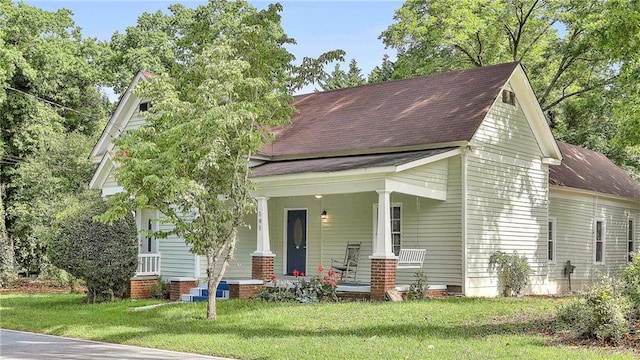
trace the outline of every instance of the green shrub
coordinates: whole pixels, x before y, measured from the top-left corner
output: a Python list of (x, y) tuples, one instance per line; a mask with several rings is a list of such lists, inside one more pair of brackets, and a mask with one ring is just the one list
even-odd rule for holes
[(525, 286), (528, 284), (531, 269), (526, 259), (526, 257), (518, 255), (515, 250), (511, 255), (501, 251), (496, 251), (489, 257), (489, 270), (498, 274), (500, 283), (503, 288), (503, 296), (507, 297), (520, 295)]
[(628, 318), (630, 306), (627, 297), (623, 295), (617, 283), (604, 277), (597, 282), (591, 285), (589, 289), (580, 297), (573, 300), (567, 304), (558, 308), (557, 317), (559, 326), (570, 329), (585, 337), (598, 339), (609, 342), (617, 343), (629, 332), (629, 323)]
[(150, 287), (150, 293), (152, 298), (162, 300), (168, 300), (170, 297), (170, 291), (169, 286), (167, 282), (162, 281), (162, 279), (158, 279), (156, 283), (152, 284)]
[(622, 280), (624, 289), (624, 293), (629, 299), (633, 307), (635, 312), (635, 317), (640, 316), (640, 253), (636, 253), (633, 258), (632, 263), (625, 267), (622, 271)]
[(101, 223), (94, 220), (94, 216), (104, 213), (107, 207), (101, 200), (73, 207), (64, 212), (57, 220), (58, 231), (49, 243), (48, 257), (55, 266), (65, 270), (70, 274), (85, 281), (87, 289), (87, 302), (101, 302), (125, 296), (128, 280), (134, 275), (137, 265), (137, 234), (135, 222), (132, 216), (115, 222), (111, 225)]
[(417, 300), (426, 298), (426, 293), (428, 289), (428, 276), (423, 272), (417, 272), (414, 274), (415, 280), (410, 286), (409, 289), (409, 299), (415, 299)]

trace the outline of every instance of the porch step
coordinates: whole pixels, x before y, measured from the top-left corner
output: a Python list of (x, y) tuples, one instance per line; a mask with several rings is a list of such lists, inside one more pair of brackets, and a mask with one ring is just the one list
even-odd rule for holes
[[(208, 299), (208, 293), (207, 284), (205, 283), (203, 284), (199, 284), (198, 287), (190, 289), (189, 294), (181, 294), (180, 300), (184, 302), (191, 302), (204, 301)], [(225, 280), (221, 281), (216, 290), (216, 299), (220, 300), (229, 299), (229, 286)]]

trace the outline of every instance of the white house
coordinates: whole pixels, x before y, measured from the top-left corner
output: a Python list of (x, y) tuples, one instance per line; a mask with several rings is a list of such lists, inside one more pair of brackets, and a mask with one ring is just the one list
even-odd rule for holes
[[(611, 274), (627, 262), (629, 250), (636, 250), (640, 217), (640, 185), (601, 154), (555, 141), (520, 63), (511, 63), (299, 96), (292, 103), (299, 110), (290, 124), (276, 130), (274, 142), (264, 147), (254, 161), (253, 175), (258, 213), (247, 218), (248, 227), (241, 229), (236, 256), (227, 272), (228, 278), (266, 280), (272, 273), (280, 277), (290, 275), (296, 270), (314, 275), (317, 266), (328, 266), (332, 259), (343, 259), (347, 242), (361, 242), (357, 281), (366, 285), (372, 299), (383, 299), (386, 290), (412, 282), (415, 271), (425, 271), (431, 283), (468, 296), (494, 296), (499, 293), (496, 276), (488, 271), (488, 257), (497, 250), (525, 255), (534, 272), (527, 293), (548, 294), (567, 290), (568, 280), (563, 271), (567, 259), (576, 267), (572, 277), (574, 288), (593, 277), (596, 269)], [(196, 279), (205, 276), (205, 259), (190, 253), (187, 245), (176, 235), (160, 241), (144, 235), (147, 227), (166, 226), (148, 220), (161, 216), (156, 211), (138, 210), (141, 261), (140, 274), (161, 274), (163, 278)], [(149, 75), (140, 71), (122, 98), (90, 156), (100, 164), (90, 184), (106, 197), (122, 190), (113, 178), (116, 170), (109, 156), (113, 140), (123, 132), (143, 125), (147, 100), (137, 98), (130, 89)], [(398, 254), (407, 249), (426, 249), (424, 260), (415, 268), (407, 269), (398, 263)]]

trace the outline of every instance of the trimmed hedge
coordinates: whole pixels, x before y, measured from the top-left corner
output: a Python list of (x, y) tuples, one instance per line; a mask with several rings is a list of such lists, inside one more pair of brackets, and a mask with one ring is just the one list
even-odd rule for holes
[(97, 302), (110, 301), (126, 296), (127, 282), (135, 273), (138, 261), (137, 254), (137, 230), (133, 216), (108, 224), (101, 223), (93, 219), (97, 215), (104, 213), (108, 207), (101, 200), (66, 210), (57, 221), (58, 233), (51, 241), (48, 248), (48, 257), (54, 265), (85, 281), (88, 288), (86, 302)]

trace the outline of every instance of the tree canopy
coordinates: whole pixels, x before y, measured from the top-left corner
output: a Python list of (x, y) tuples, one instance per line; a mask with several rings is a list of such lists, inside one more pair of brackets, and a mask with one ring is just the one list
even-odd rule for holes
[[(578, 145), (584, 145), (604, 153), (632, 172), (640, 173), (640, 154), (638, 133), (639, 115), (633, 111), (640, 97), (637, 81), (640, 74), (639, 62), (640, 44), (640, 5), (637, 1), (603, 0), (468, 0), (452, 2), (443, 0), (408, 0), (396, 11), (393, 24), (380, 36), (386, 46), (397, 49), (398, 53), (394, 77), (402, 78), (471, 67), (514, 61), (520, 61), (527, 71), (540, 105), (547, 115), (557, 137)], [(593, 136), (600, 136), (602, 140), (596, 141)]]
[[(175, 232), (184, 239), (194, 253), (206, 256), (209, 293), (213, 295), (234, 252), (238, 228), (243, 224), (244, 215), (253, 209), (252, 183), (249, 177), (249, 160), (270, 137), (269, 129), (289, 121), (294, 110), (290, 103), (292, 89), (296, 87), (300, 77), (308, 78), (313, 75), (303, 70), (308, 64), (319, 65), (340, 57), (340, 52), (326, 54), (320, 59), (304, 61), (300, 67), (292, 66), (293, 57), (284, 46), (294, 43), (284, 32), (280, 24), (281, 5), (270, 5), (266, 10), (258, 10), (244, 1), (210, 1), (208, 5), (190, 9), (174, 6), (170, 15), (155, 16), (157, 21), (172, 24), (172, 34), (181, 34), (171, 41), (173, 52), (181, 54), (168, 63), (158, 62), (157, 74), (133, 90), (142, 98), (151, 99), (153, 105), (147, 114), (145, 125), (136, 130), (129, 131), (115, 141), (117, 148), (116, 159), (119, 165), (115, 178), (125, 191), (110, 198), (111, 209), (103, 218), (109, 220), (127, 215), (133, 209), (149, 207), (158, 209), (166, 216), (161, 221), (172, 224)], [(215, 297), (210, 295), (207, 310), (208, 319), (216, 319)], [(126, 37), (137, 33), (138, 29), (128, 28)], [(142, 16), (139, 26), (145, 27), (148, 16)]]
[[(72, 165), (62, 161), (86, 157), (83, 152), (92, 141), (90, 136), (100, 129), (110, 105), (100, 91), (104, 69), (101, 62), (108, 50), (104, 43), (82, 37), (80, 30), (74, 23), (68, 10), (50, 12), (9, 0), (0, 0), (0, 155), (0, 188), (4, 189), (3, 214), (0, 218), (0, 229), (7, 228), (2, 238), (4, 248), (10, 248), (15, 242), (19, 269), (38, 273), (43, 262), (43, 241), (35, 234), (36, 228), (49, 225), (37, 212), (51, 212), (57, 208), (56, 203), (67, 194), (77, 191), (75, 177), (86, 176), (80, 181), (86, 185), (88, 172), (84, 170), (79, 173), (60, 169)], [(77, 152), (70, 157), (58, 156), (63, 152), (70, 154), (64, 147)], [(65, 139), (74, 139), (71, 144), (66, 144)], [(76, 146), (79, 138), (85, 145)], [(45, 169), (50, 171), (36, 172)]]

